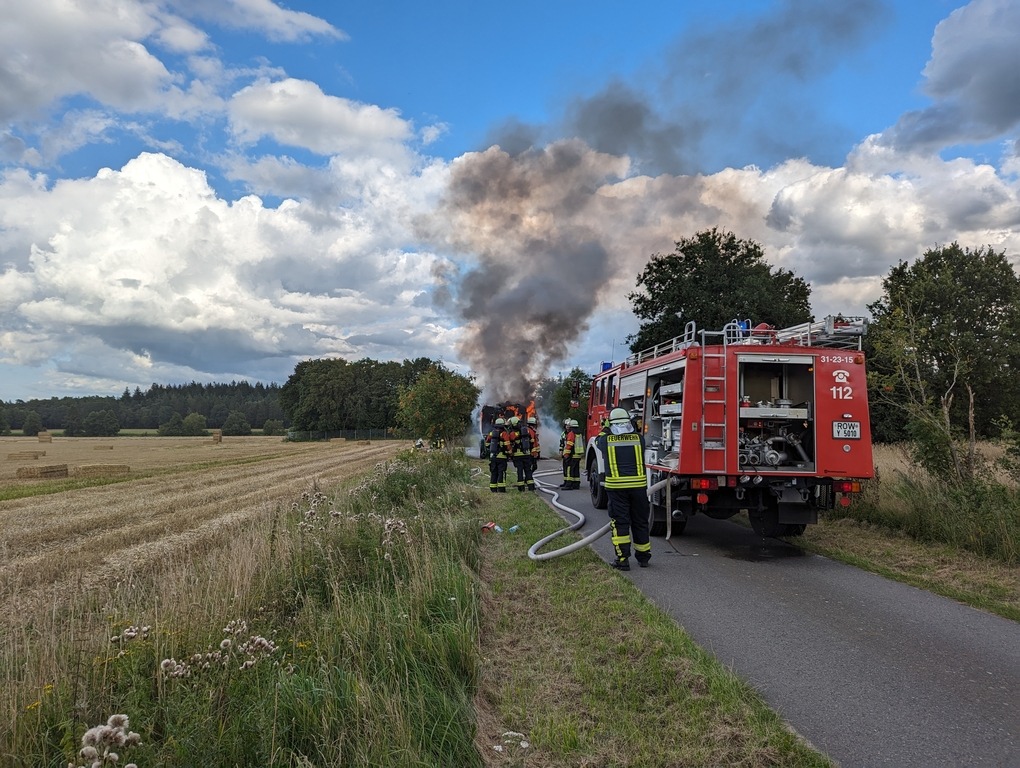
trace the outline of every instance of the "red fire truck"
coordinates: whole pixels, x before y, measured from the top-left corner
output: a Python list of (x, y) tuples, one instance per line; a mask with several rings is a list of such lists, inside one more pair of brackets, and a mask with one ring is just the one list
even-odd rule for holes
[(652, 535), (682, 533), (689, 518), (699, 512), (721, 520), (745, 510), (755, 531), (762, 536), (797, 536), (818, 519), (818, 511), (846, 504), (874, 472), (862, 340), (868, 324), (865, 318), (830, 316), (823, 320), (779, 330), (763, 324), (752, 327), (748, 321), (733, 321), (720, 331), (699, 331), (689, 322), (683, 335), (634, 355), (594, 377), (588, 408), (586, 471), (594, 507), (607, 508), (606, 492), (599, 480), (602, 470), (592, 444), (612, 408), (623, 407), (644, 436), (650, 493)]

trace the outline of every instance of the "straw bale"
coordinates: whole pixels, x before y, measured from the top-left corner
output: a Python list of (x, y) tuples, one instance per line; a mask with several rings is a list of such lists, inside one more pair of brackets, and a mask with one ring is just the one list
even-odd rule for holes
[(45, 442), (49, 443), (52, 442), (52, 435), (45, 433), (38, 433), (38, 442)]
[(68, 477), (68, 464), (59, 464), (57, 465), (49, 465), (38, 467), (19, 467), (16, 471), (16, 477), (20, 479), (33, 478), (59, 478)]
[(8, 454), (7, 457), (10, 460), (24, 460), (29, 459), (34, 460), (46, 455), (46, 451), (22, 451)]
[(112, 450), (114, 446), (110, 445), (95, 445), (94, 447), (93, 445), (93, 450)]

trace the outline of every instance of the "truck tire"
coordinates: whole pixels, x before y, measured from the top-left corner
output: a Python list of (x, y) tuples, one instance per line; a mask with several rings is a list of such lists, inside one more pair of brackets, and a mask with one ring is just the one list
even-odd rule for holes
[(594, 471), (590, 465), (587, 472), (589, 488), (593, 505), (595, 509), (603, 510), (608, 508), (608, 497), (605, 489), (599, 481), (598, 473)]

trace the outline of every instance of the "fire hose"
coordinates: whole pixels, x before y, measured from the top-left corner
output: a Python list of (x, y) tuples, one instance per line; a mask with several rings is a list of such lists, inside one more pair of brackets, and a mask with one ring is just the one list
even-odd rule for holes
[[(574, 523), (551, 534), (534, 543), (528, 551), (529, 558), (535, 561), (547, 560), (576, 551), (592, 543), (610, 531), (612, 522), (607, 523), (602, 527), (585, 537), (563, 548), (540, 554), (537, 551), (554, 539), (570, 531), (576, 530), (584, 526), (586, 519), (582, 513), (559, 502), (559, 496), (558, 489), (547, 487), (541, 481), (536, 479), (536, 485), (540, 491), (550, 494), (552, 505), (558, 509), (573, 515), (578, 518)], [(668, 477), (648, 487), (647, 492), (649, 497), (671, 481)], [(536, 477), (559, 473), (555, 470), (549, 470), (534, 475)]]
[[(582, 513), (557, 501), (560, 494), (557, 489), (547, 487), (540, 480), (536, 480), (536, 485), (540, 491), (551, 495), (551, 502), (554, 507), (577, 517), (576, 522), (549, 535), (534, 543), (528, 551), (528, 555), (531, 560), (538, 561), (547, 560), (576, 551), (592, 543), (610, 531), (611, 521), (591, 534), (561, 549), (539, 554), (538, 550), (554, 539), (570, 531), (576, 530), (584, 526), (586, 519)], [(536, 474), (536, 478), (543, 475), (558, 474), (554, 469)]]

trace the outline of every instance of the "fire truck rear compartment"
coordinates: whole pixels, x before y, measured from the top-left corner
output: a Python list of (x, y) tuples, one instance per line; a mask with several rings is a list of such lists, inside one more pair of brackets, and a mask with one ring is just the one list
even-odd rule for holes
[(751, 355), (738, 355), (738, 398), (737, 463), (740, 471), (766, 471), (815, 472), (815, 448), (813, 403), (814, 383), (813, 357), (806, 355), (787, 356), (780, 359), (763, 360)]

